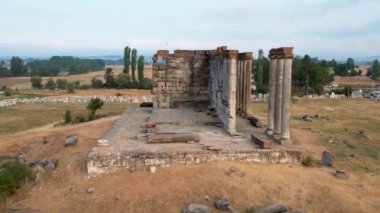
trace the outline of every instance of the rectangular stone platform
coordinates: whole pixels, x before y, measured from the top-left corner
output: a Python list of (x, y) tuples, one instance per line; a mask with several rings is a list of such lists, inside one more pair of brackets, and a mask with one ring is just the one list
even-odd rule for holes
[[(197, 112), (192, 108), (163, 109), (141, 108), (128, 107), (121, 117), (113, 124), (100, 141), (101, 143), (90, 151), (87, 162), (87, 171), (90, 176), (98, 174), (118, 171), (126, 169), (131, 170), (142, 170), (154, 166), (168, 167), (173, 164), (190, 164), (221, 160), (236, 160), (250, 162), (275, 163), (299, 163), (301, 159), (301, 155), (300, 151), (289, 148), (285, 148), (274, 143), (272, 144), (271, 149), (262, 149), (251, 140), (251, 134), (259, 135), (265, 138), (264, 129), (253, 128), (249, 121), (239, 117), (237, 119), (237, 130), (238, 134), (232, 136), (219, 126), (213, 124), (219, 124), (218, 119), (203, 112)], [(199, 136), (199, 142), (192, 141), (179, 143), (157, 143), (151, 144), (147, 141), (149, 135), (158, 134), (175, 134), (177, 133), (193, 133)], [(146, 128), (146, 122), (156, 123), (155, 128)]]

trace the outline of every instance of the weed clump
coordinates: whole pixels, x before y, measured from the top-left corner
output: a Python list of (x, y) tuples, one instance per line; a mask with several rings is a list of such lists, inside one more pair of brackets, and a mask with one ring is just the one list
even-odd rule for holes
[(303, 163), (301, 164), (307, 167), (314, 167), (318, 161), (313, 157), (309, 155), (307, 157), (303, 159), (301, 163)]
[(32, 174), (31, 169), (26, 165), (19, 162), (7, 162), (0, 166), (0, 200), (4, 200), (7, 197), (15, 193), (17, 189), (21, 187), (25, 181), (27, 179), (31, 178)]

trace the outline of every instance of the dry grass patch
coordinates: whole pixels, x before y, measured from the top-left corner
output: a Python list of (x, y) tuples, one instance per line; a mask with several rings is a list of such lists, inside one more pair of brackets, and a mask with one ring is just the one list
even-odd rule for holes
[[(49, 125), (62, 121), (63, 117), (63, 112), (70, 109), (74, 119), (76, 115), (82, 115), (85, 117), (87, 117), (88, 112), (86, 108), (86, 104), (56, 104), (50, 103), (48, 104), (30, 104), (11, 106), (13, 107), (0, 108), (0, 135), (5, 135), (27, 130), (33, 128)], [(97, 114), (109, 115), (110, 114), (121, 114), (126, 108), (130, 104), (122, 103), (106, 103), (102, 109), (98, 110)]]

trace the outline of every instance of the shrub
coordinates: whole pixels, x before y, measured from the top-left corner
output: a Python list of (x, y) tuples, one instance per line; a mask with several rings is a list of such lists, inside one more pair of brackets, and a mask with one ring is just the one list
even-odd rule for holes
[(89, 114), (88, 119), (90, 120), (94, 120), (95, 118), (95, 114), (96, 110), (101, 109), (102, 105), (103, 107), (104, 102), (99, 98), (91, 98), (90, 102), (88, 103), (87, 108), (89, 110)]
[(66, 110), (64, 113), (64, 123), (67, 123), (65, 124), (72, 122), (72, 118), (71, 111), (70, 110)]
[(82, 115), (78, 115), (75, 117), (75, 121), (78, 122), (82, 123), (86, 121), (84, 116)]
[(72, 82), (71, 82), (67, 84), (67, 92), (70, 93), (75, 93), (75, 84)]
[(35, 76), (33, 77), (31, 77), (30, 80), (32, 87), (36, 89), (41, 89), (43, 87), (42, 82), (42, 81), (41, 77)]
[(68, 82), (67, 80), (63, 79), (57, 79), (56, 84), (57, 89), (62, 90), (66, 90)]
[(309, 154), (307, 157), (303, 159), (301, 163), (303, 163), (301, 164), (307, 167), (311, 167), (315, 166), (315, 165), (317, 162), (318, 161), (311, 156)]
[(4, 91), (4, 95), (7, 96), (11, 96), (13, 92), (11, 88), (7, 87), (2, 91)]
[(94, 88), (100, 88), (104, 85), (103, 84), (102, 80), (98, 79), (94, 77), (93, 77), (91, 81), (91, 87)]
[(137, 83), (137, 88), (140, 89), (152, 89), (153, 85), (153, 84), (151, 80), (147, 78), (144, 78), (142, 81)]
[(52, 78), (49, 78), (46, 84), (45, 85), (45, 89), (54, 90), (55, 90), (56, 86), (56, 84)]
[(31, 170), (30, 169), (27, 165), (17, 162), (7, 162), (0, 166), (1, 173), (0, 171), (0, 200), (4, 199), (8, 196), (14, 194), (18, 188), (20, 188), (26, 179), (31, 178), (32, 174)]
[(266, 85), (260, 84), (258, 85), (257, 85), (256, 89), (256, 93), (259, 94), (260, 93), (264, 94), (268, 93), (268, 89)]

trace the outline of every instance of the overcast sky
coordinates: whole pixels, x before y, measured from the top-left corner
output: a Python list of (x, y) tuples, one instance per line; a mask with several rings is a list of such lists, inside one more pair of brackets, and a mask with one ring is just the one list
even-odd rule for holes
[(284, 46), (294, 46), (296, 55), (308, 54), (322, 58), (346, 58), (350, 56), (357, 58), (369, 56), (380, 55), (380, 0), (268, 0), (264, 1), (246, 0), (146, 0), (61, 0), (0, 0), (0, 56), (17, 55), (21, 56), (86, 55), (122, 54), (123, 47), (127, 45), (133, 47), (146, 54), (152, 53), (159, 49), (211, 49), (221, 45), (227, 45), (232, 49), (257, 52), (261, 47), (266, 53), (270, 48)]

